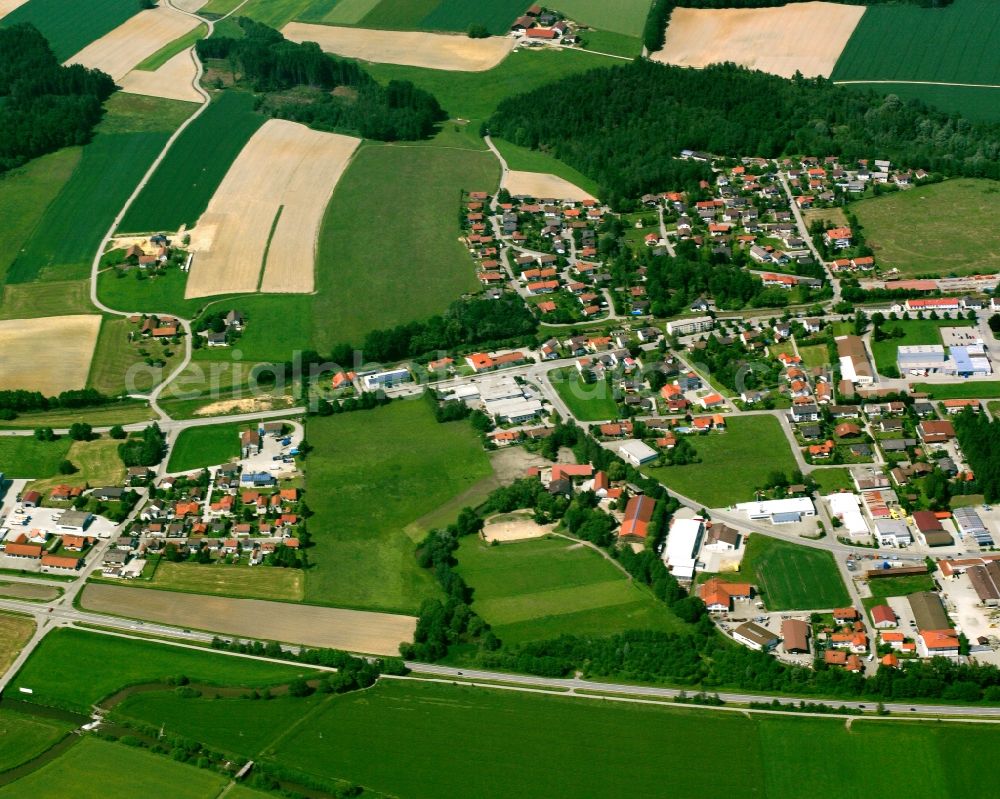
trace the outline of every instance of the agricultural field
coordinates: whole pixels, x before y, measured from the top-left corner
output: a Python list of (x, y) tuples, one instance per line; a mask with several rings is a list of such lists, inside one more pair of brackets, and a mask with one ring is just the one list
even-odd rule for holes
[(400, 644), (412, 640), (417, 618), (411, 616), (280, 602), (212, 596), (102, 584), (90, 584), (81, 595), (80, 605), (88, 610), (120, 614), (126, 611), (131, 617), (178, 626), (191, 625), (223, 634), (325, 648), (332, 648), (377, 655), (398, 655)]
[(461, 0), (381, 0), (362, 17), (359, 24), (371, 28), (455, 31), (465, 33), (472, 24), (484, 24), (492, 35), (501, 36), (507, 32), (511, 24), (527, 7), (522, 0), (480, 0), (474, 4)]
[[(4, 674), (17, 657), (26, 643), (30, 640), (36, 629), (35, 621), (31, 617), (7, 613), (0, 613), (0, 674)], [(0, 752), (4, 747), (0, 746)]]
[(354, 25), (360, 23), (365, 16), (379, 4), (380, 0), (317, 0), (307, 8), (297, 15), (296, 19), (305, 22), (333, 25)]
[(30, 716), (11, 710), (0, 710), (0, 774), (30, 760), (46, 751), (71, 731), (74, 725), (69, 722), (53, 719)]
[(872, 248), (882, 269), (896, 268), (905, 276), (925, 275), (932, 276), (960, 275), (996, 272), (1000, 267), (1000, 231), (994, 226), (983, 226), (980, 221), (1000, 214), (1000, 190), (993, 181), (958, 178), (853, 203), (851, 208), (862, 226), (867, 244)]
[(136, 65), (135, 70), (153, 72), (158, 70), (180, 53), (192, 47), (207, 34), (207, 26), (202, 24), (166, 44), (159, 50)]
[(218, 186), (191, 235), (191, 250), (196, 254), (186, 286), (185, 299), (239, 292), (307, 293), (313, 291), (315, 241), (330, 197), (360, 141), (356, 138), (312, 130), (300, 124), (283, 120), (269, 120), (256, 132), (237, 157)]
[(214, 799), (228, 782), (222, 775), (140, 749), (88, 736), (36, 771), (0, 789), (0, 797), (59, 797), (63, 799), (89, 799), (96, 794), (109, 799), (124, 799), (137, 796), (156, 797), (169, 796), (173, 799)]
[(887, 334), (899, 330), (903, 332), (902, 337), (890, 337), (878, 342), (872, 340), (870, 344), (878, 371), (884, 374), (887, 367), (896, 367), (897, 347), (902, 346), (932, 344), (941, 345), (942, 339), (939, 330), (943, 327), (964, 327), (971, 326), (973, 322), (963, 319), (909, 319), (911, 320), (886, 321), (882, 328)]
[(47, 602), (56, 599), (62, 595), (62, 590), (56, 586), (44, 585), (34, 583), (20, 582), (16, 583), (0, 580), (0, 596), (8, 598)]
[(64, 484), (83, 487), (89, 485), (93, 487), (122, 485), (125, 477), (125, 467), (118, 454), (118, 448), (121, 442), (110, 438), (100, 438), (89, 441), (72, 441), (65, 457), (79, 470), (72, 475), (56, 475), (32, 482), (29, 487), (43, 493), (58, 485)]
[(0, 215), (5, 220), (0, 229), (0, 286), (2, 286), (8, 268), (50, 204), (59, 193), (70, 177), (79, 162), (82, 151), (81, 147), (70, 147), (33, 159), (27, 164), (0, 176)]
[(591, 548), (559, 537), (504, 543), (498, 546), (487, 545), (476, 535), (463, 539), (457, 554), (460, 574), (474, 591), (473, 609), (489, 623), (499, 638), (506, 644), (517, 644), (525, 641), (555, 638), (561, 635), (610, 635), (632, 629), (652, 629), (674, 632), (684, 630), (684, 624), (648, 592), (631, 582), (623, 572)]
[(291, 22), (282, 29), (282, 35), (294, 42), (317, 42), (324, 52), (371, 62), (396, 64), (450, 71), (464, 71), (481, 72), (494, 68), (509, 54), (514, 45), (513, 39), (496, 37), (474, 39), (464, 35), (408, 31), (388, 31)]
[[(700, 462), (681, 466), (670, 466), (654, 468), (643, 467), (642, 471), (672, 489), (710, 507), (723, 507), (753, 499), (755, 489), (763, 485), (770, 473), (779, 470), (790, 476), (797, 467), (788, 442), (777, 420), (771, 415), (726, 419), (726, 432), (696, 436), (690, 439)], [(760, 452), (767, 452), (769, 457), (764, 459), (759, 458)]]
[(154, 71), (133, 70), (120, 79), (119, 83), (123, 91), (129, 93), (197, 103), (201, 103), (203, 99), (194, 86), (194, 82), (197, 75), (197, 68), (190, 52), (185, 51), (176, 54)]
[(2, 18), (0, 25), (7, 27), (15, 24), (27, 22), (32, 24), (45, 36), (58, 59), (64, 61), (139, 13), (140, 5), (134, 0), (92, 0), (86, 3), (67, 3), (63, 0), (30, 0)]
[(313, 346), (320, 352), (328, 351), (336, 344), (346, 342), (360, 343), (368, 332), (418, 320), (443, 311), (464, 292), (475, 292), (479, 288), (468, 252), (459, 241), (460, 190), (496, 191), (499, 174), (498, 162), (490, 153), (429, 147), (398, 147), (390, 145), (367, 145), (360, 148), (334, 192), (321, 227), (317, 263), (317, 293), (313, 306)]
[(610, 31), (634, 37), (638, 37), (642, 35), (651, 0), (620, 0), (614, 3), (609, 3), (604, 0), (560, 0), (556, 8), (570, 20), (603, 31)]
[(198, 27), (200, 23), (192, 16), (184, 13), (164, 3), (143, 11), (73, 55), (67, 63), (80, 64), (88, 68), (99, 69), (118, 81), (145, 59), (156, 54), (164, 47)]
[(510, 143), (494, 137), (493, 143), (507, 163), (509, 169), (523, 172), (546, 173), (562, 178), (593, 197), (598, 197), (599, 188), (596, 182), (554, 157), (539, 150), (533, 150)]
[(314, 514), (309, 523), (314, 546), (309, 550), (311, 563), (317, 564), (306, 574), (306, 601), (401, 612), (415, 612), (423, 599), (438, 595), (438, 589), (432, 574), (418, 567), (413, 553), (417, 542), (403, 531), (405, 527), (491, 474), (490, 461), (467, 422), (437, 423), (424, 401), (395, 401), (378, 409), (308, 419), (306, 436), (313, 449), (306, 462), (307, 503)]
[[(180, 648), (148, 640), (121, 638), (78, 629), (58, 628), (46, 636), (11, 683), (11, 693), (16, 693), (21, 686), (33, 689), (30, 702), (80, 712), (88, 712), (95, 703), (129, 685), (157, 682), (183, 675), (196, 682), (222, 686), (257, 688), (285, 683), (309, 672), (292, 664), (282, 665), (231, 656), (214, 652)], [(88, 674), (87, 680), (78, 679), (80, 674)]]
[(92, 314), (0, 321), (0, 389), (22, 389), (41, 392), (46, 396), (54, 396), (66, 390), (85, 388), (101, 324), (101, 315)]
[(961, 383), (942, 384), (932, 383), (917, 383), (911, 384), (911, 392), (926, 393), (934, 400), (953, 399), (975, 399), (1000, 397), (1000, 381), (971, 380)]
[[(62, 189), (49, 205), (7, 273), (7, 283), (26, 283), (40, 279), (50, 281), (69, 281), (88, 277), (91, 261), (108, 227), (173, 131), (195, 108), (189, 103), (117, 93), (106, 104), (107, 111), (92, 141), (84, 147), (80, 161)], [(48, 287), (44, 293), (55, 294), (55, 287)]]
[(211, 565), (187, 563), (177, 563), (161, 560), (150, 583), (132, 582), (137, 586), (148, 586), (152, 588), (211, 595), (291, 601), (300, 601), (303, 597), (304, 571), (290, 568)]
[(2, 436), (0, 440), (0, 463), (4, 464), (5, 477), (9, 479), (28, 478), (43, 478), (57, 474), (59, 465), (66, 457), (72, 442), (68, 437), (62, 437), (55, 441), (47, 442), (40, 442), (29, 436)]
[(751, 534), (748, 539), (746, 552), (739, 571), (718, 574), (724, 581), (751, 582), (770, 611), (793, 610), (828, 609), (849, 605), (850, 600), (832, 554), (828, 551), (792, 543), (758, 534)]
[[(651, 55), (652, 60), (672, 65), (701, 68), (713, 63), (728, 62), (790, 78), (798, 71), (807, 77), (829, 77), (865, 11), (864, 7), (823, 2), (808, 2), (765, 8), (702, 9), (677, 7), (672, 12), (667, 29), (664, 47)], [(812, 34), (817, 30), (825, 31), (821, 38)]]
[(581, 48), (595, 52), (631, 58), (637, 58), (641, 53), (643, 44), (640, 38), (610, 31), (602, 30), (591, 30), (582, 30), (579, 35)]
[(154, 415), (146, 402), (126, 400), (97, 408), (89, 409), (83, 412), (77, 409), (60, 409), (19, 414), (14, 420), (0, 420), (0, 428), (16, 428), (20, 429), (40, 427), (67, 428), (73, 423), (82, 419), (93, 426), (108, 426), (116, 424), (129, 424), (154, 419)]
[(91, 314), (95, 310), (90, 301), (89, 281), (85, 279), (69, 281), (47, 281), (43, 283), (31, 283), (9, 284), (3, 287), (2, 300), (0, 300), (0, 320), (48, 317), (70, 314)]
[(239, 436), (242, 431), (255, 428), (252, 423), (232, 423), (206, 426), (184, 429), (178, 436), (170, 454), (167, 471), (171, 473), (187, 472), (207, 467), (226, 463), (240, 456), (240, 441)]
[(509, 170), (502, 181), (502, 187), (514, 195), (524, 195), (537, 198), (548, 198), (578, 202), (595, 199), (592, 194), (567, 180), (554, 174), (548, 173)]
[(832, 73), (833, 80), (912, 81), (981, 84), (1000, 84), (1000, 29), (997, 25), (996, 6), (992, 0), (956, 0), (945, 8), (927, 9), (910, 4), (888, 4), (869, 7), (849, 40)]
[(879, 578), (868, 581), (872, 596), (878, 599), (895, 596), (904, 596), (923, 591), (935, 591), (934, 578), (929, 574), (924, 575), (911, 575), (907, 576)]
[(969, 120), (979, 122), (1000, 122), (1000, 88), (979, 86), (953, 86), (936, 84), (877, 82), (862, 81), (858, 83), (844, 83), (860, 91), (873, 91), (883, 95), (893, 94), (905, 101), (912, 100), (919, 100), (946, 113), (959, 115)]
[[(123, 318), (110, 318), (103, 321), (97, 341), (87, 381), (88, 386), (110, 396), (118, 395), (123, 391), (130, 393), (149, 391), (173, 371), (183, 358), (184, 350), (183, 343), (175, 345), (166, 340), (139, 339), (129, 342), (129, 333), (136, 331), (137, 327)], [(150, 366), (145, 363), (147, 356), (164, 360), (164, 366)]]
[(586, 383), (574, 368), (552, 370), (549, 374), (549, 381), (577, 419), (583, 422), (612, 420), (618, 418), (618, 409), (613, 397), (613, 390), (607, 382)]
[[(329, 0), (248, 0), (233, 17), (246, 16), (278, 30), (285, 24), (314, 6), (321, 8), (329, 8), (333, 3)], [(201, 13), (217, 14), (222, 15), (234, 10), (240, 4), (240, 0), (213, 0), (201, 9)]]

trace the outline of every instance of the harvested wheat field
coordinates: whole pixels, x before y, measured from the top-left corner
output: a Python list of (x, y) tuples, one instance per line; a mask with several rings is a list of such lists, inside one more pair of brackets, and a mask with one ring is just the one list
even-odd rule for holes
[(514, 39), (507, 37), (492, 37), (484, 39), (472, 39), (465, 35), (440, 33), (364, 29), (292, 22), (281, 29), (285, 37), (296, 42), (310, 41), (318, 43), (322, 50), (342, 56), (373, 62), (403, 65), (443, 70), (476, 72), (489, 70), (498, 65), (514, 47)]
[(1, 19), (22, 5), (23, 5), (29, 0), (0, 0), (0, 19)]
[(101, 323), (101, 315), (94, 314), (45, 317), (0, 321), (0, 389), (21, 389), (38, 391), (47, 396), (54, 396), (63, 391), (85, 388)]
[(570, 182), (554, 174), (509, 170), (502, 182), (502, 187), (507, 189), (513, 196), (521, 195), (528, 196), (538, 199), (548, 199), (567, 200), (579, 202), (589, 199), (595, 199), (592, 195)]
[(255, 133), (232, 164), (191, 234), (191, 249), (196, 253), (186, 287), (186, 299), (235, 292), (262, 292), (307, 293), (314, 290), (314, 257), (320, 224), (331, 194), (361, 140), (352, 137), (315, 131), (300, 124), (282, 120), (269, 120)]
[(203, 98), (195, 89), (193, 83), (196, 76), (196, 67), (190, 50), (185, 50), (172, 57), (155, 71), (132, 70), (118, 82), (124, 92), (168, 99), (201, 103)]
[(664, 48), (651, 56), (652, 60), (675, 65), (701, 68), (713, 63), (730, 62), (789, 78), (797, 71), (808, 77), (820, 76), (829, 77), (847, 42), (865, 11), (864, 6), (819, 2), (806, 2), (771, 8), (747, 9), (708, 9), (676, 8), (670, 17)]
[(86, 586), (80, 602), (86, 610), (110, 613), (182, 627), (196, 627), (234, 636), (337, 649), (376, 655), (398, 655), (399, 643), (412, 641), (417, 619), (410, 616), (259, 600), (220, 597), (141, 588), (94, 584)]
[(504, 542), (524, 540), (543, 537), (554, 529), (555, 524), (539, 525), (533, 519), (531, 513), (520, 513), (499, 514), (485, 520), (482, 535), (485, 541), (492, 543), (494, 541)]
[(142, 11), (68, 59), (67, 64), (79, 64), (104, 71), (117, 81), (121, 80), (138, 64), (168, 44), (201, 24), (199, 20), (162, 3), (154, 9)]

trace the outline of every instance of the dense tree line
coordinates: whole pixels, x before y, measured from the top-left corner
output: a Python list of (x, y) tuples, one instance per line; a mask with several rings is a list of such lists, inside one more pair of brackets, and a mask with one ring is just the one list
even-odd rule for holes
[(1000, 499), (1000, 421), (991, 421), (982, 413), (977, 413), (970, 409), (965, 409), (953, 419), (957, 438), (987, 502), (994, 502)]
[(116, 400), (93, 389), (83, 389), (65, 391), (54, 397), (47, 397), (39, 392), (24, 390), (0, 390), (0, 419), (7, 420), (14, 419), (19, 413), (52, 410), (60, 408), (81, 408), (105, 405)]
[(161, 462), (166, 451), (166, 437), (157, 424), (153, 423), (145, 428), (138, 437), (128, 439), (119, 445), (118, 452), (125, 466), (153, 466)]
[(101, 119), (103, 102), (115, 91), (114, 81), (105, 73), (78, 65), (62, 67), (53, 53), (47, 41), (34, 26), (24, 23), (0, 30), (0, 174), (18, 166), (37, 156), (54, 151), (66, 146), (83, 144), (90, 140), (94, 127)]
[(197, 53), (201, 59), (227, 60), (234, 75), (238, 73), (260, 94), (259, 107), (269, 115), (301, 122), (317, 129), (355, 133), (363, 137), (382, 140), (419, 139), (431, 134), (436, 123), (447, 117), (435, 98), (407, 81), (392, 81), (384, 88), (354, 61), (334, 57), (324, 52), (313, 42), (295, 43), (287, 40), (276, 30), (247, 18), (237, 20), (244, 33), (243, 38), (213, 37), (197, 42)]
[(601, 183), (601, 195), (616, 204), (647, 192), (688, 188), (692, 176), (708, 177), (708, 164), (677, 159), (684, 148), (733, 157), (752, 155), (775, 157), (792, 153), (840, 156), (847, 161), (878, 155), (899, 164), (919, 166), (942, 174), (1000, 178), (1000, 124), (972, 122), (929, 109), (925, 104), (834, 85), (824, 78), (783, 78), (727, 64), (695, 70), (638, 60), (623, 66), (592, 70), (504, 100), (485, 127), (514, 144), (547, 151)]

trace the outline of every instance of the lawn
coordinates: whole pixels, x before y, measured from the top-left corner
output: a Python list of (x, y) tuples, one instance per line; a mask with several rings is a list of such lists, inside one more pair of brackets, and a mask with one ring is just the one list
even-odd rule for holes
[(431, 92), (451, 117), (485, 121), (503, 99), (553, 82), (563, 77), (596, 68), (620, 65), (622, 61), (595, 54), (570, 50), (543, 49), (535, 51), (520, 50), (511, 54), (495, 68), (481, 72), (456, 72), (388, 64), (366, 64), (365, 69), (383, 84), (393, 79), (411, 81), (419, 87)]
[(136, 581), (131, 584), (138, 586), (213, 595), (295, 601), (303, 599), (304, 573), (299, 569), (283, 568), (193, 564), (189, 563), (172, 563), (162, 559), (157, 567), (153, 580), (149, 583)]
[(330, 351), (335, 344), (349, 342), (359, 345), (368, 332), (422, 319), (443, 311), (463, 294), (478, 290), (472, 259), (459, 240), (460, 191), (468, 190), (496, 191), (499, 177), (499, 163), (488, 153), (430, 147), (401, 147), (389, 145), (362, 145), (335, 190), (321, 227), (317, 257), (317, 285), (320, 289), (313, 306), (313, 343), (319, 352)]
[(840, 467), (815, 469), (809, 476), (818, 484), (818, 492), (823, 495), (845, 490), (854, 491), (854, 486), (849, 469)]
[(963, 319), (912, 319), (895, 321), (887, 320), (881, 328), (888, 334), (900, 329), (904, 335), (900, 337), (891, 337), (877, 342), (872, 339), (871, 348), (878, 371), (884, 374), (886, 367), (896, 367), (897, 351), (898, 346), (943, 344), (939, 331), (940, 327), (964, 327), (971, 326), (973, 322)]
[(68, 3), (63, 0), (30, 0), (0, 20), (0, 25), (6, 27), (25, 22), (31, 23), (45, 36), (58, 59), (64, 61), (91, 43), (125, 22), (141, 10), (140, 4), (134, 0), (89, 0), (85, 3), (74, 2)]
[(58, 797), (62, 799), (90, 799), (96, 795), (108, 799), (127, 799), (140, 796), (150, 799), (214, 799), (227, 784), (228, 779), (209, 770), (177, 762), (165, 756), (88, 736), (52, 761), (26, 776), (0, 789), (0, 797)]
[(7, 274), (9, 283), (25, 283), (37, 280), (73, 280), (88, 277), (92, 259), (108, 227), (173, 131), (195, 108), (194, 104), (119, 93), (106, 103), (107, 112), (91, 142), (85, 146), (79, 163), (57, 197), (52, 201)]
[[(33, 618), (16, 614), (6, 613), (0, 613), (0, 674), (4, 674), (13, 662), (34, 633), (36, 626)], [(0, 746), (0, 752), (4, 748)]]
[(910, 575), (898, 577), (877, 578), (867, 581), (873, 597), (881, 599), (894, 596), (904, 596), (923, 591), (935, 591), (934, 578), (929, 574), (926, 575)]
[(873, 250), (882, 270), (897, 268), (905, 276), (921, 275), (944, 276), (996, 272), (1000, 267), (1000, 230), (995, 226), (982, 226), (978, 221), (1000, 215), (1000, 188), (992, 181), (958, 178), (853, 203), (850, 207), (863, 227), (866, 242)]
[(205, 209), (229, 168), (247, 142), (266, 120), (264, 116), (254, 112), (254, 96), (247, 92), (229, 90), (213, 94), (212, 104), (180, 136), (149, 182), (132, 205), (119, 226), (120, 231), (145, 232), (162, 230), (175, 231), (182, 225), (193, 226)]
[(15, 695), (20, 687), (31, 688), (30, 702), (87, 713), (93, 704), (129, 685), (151, 683), (183, 675), (196, 682), (233, 687), (260, 687), (285, 683), (304, 673), (301, 668), (241, 658), (214, 652), (180, 648), (147, 640), (120, 638), (78, 629), (58, 628), (47, 635), (12, 682), (10, 692)]
[(597, 183), (576, 170), (553, 157), (541, 151), (528, 149), (499, 139), (494, 139), (493, 143), (507, 162), (509, 169), (524, 171), (551, 173), (563, 178), (596, 197), (600, 195)]
[(822, 344), (798, 346), (799, 355), (803, 358), (803, 364), (806, 368), (825, 367), (829, 365), (829, 355), (827, 347)]
[(921, 383), (911, 384), (911, 391), (919, 393), (928, 393), (931, 398), (939, 400), (946, 399), (972, 399), (1000, 397), (1000, 381), (986, 381), (979, 380), (960, 383), (943, 384)]
[(81, 147), (69, 147), (33, 160), (27, 164), (0, 176), (0, 216), (5, 222), (0, 228), (0, 285), (3, 284), (7, 269), (43, 215), (48, 206), (59, 193), (78, 164), (82, 151)]
[(2, 709), (0, 713), (0, 774), (34, 758), (50, 748), (72, 730), (74, 726), (71, 722), (25, 715), (12, 710)]
[(153, 419), (154, 415), (145, 402), (127, 400), (120, 403), (114, 403), (94, 409), (59, 409), (51, 411), (37, 412), (19, 414), (14, 420), (0, 422), (0, 428), (14, 428), (18, 429), (40, 427), (67, 428), (76, 421), (84, 421), (94, 426), (108, 426), (116, 424), (129, 424)]
[(600, 381), (590, 384), (586, 383), (578, 372), (572, 368), (566, 369), (555, 369), (549, 372), (549, 380), (576, 419), (583, 422), (601, 421), (618, 418), (618, 408), (613, 396), (613, 389), (606, 381)]
[(924, 9), (911, 4), (876, 5), (868, 8), (843, 51), (832, 73), (833, 80), (870, 80), (885, 81), (900, 80), (992, 84), (1000, 83), (1000, 28), (997, 24), (996, 5), (992, 0), (957, 0), (952, 4), (942, 9)]
[(946, 113), (959, 115), (973, 121), (1000, 122), (1000, 89), (992, 87), (894, 83), (893, 82), (867, 84), (853, 84), (854, 88), (861, 91), (874, 91), (884, 95), (893, 94), (904, 100), (917, 99)]
[(171, 473), (184, 472), (222, 464), (240, 456), (240, 432), (255, 427), (250, 423), (231, 423), (184, 429), (179, 435), (170, 453), (167, 470)]
[(850, 599), (831, 552), (752, 533), (748, 540), (747, 549), (738, 572), (727, 572), (717, 576), (727, 581), (753, 583), (769, 611), (791, 610), (828, 609), (849, 605)]
[(610, 635), (632, 629), (652, 629), (674, 632), (683, 631), (685, 626), (664, 605), (633, 583), (617, 568), (592, 549), (557, 537), (490, 546), (474, 535), (462, 540), (457, 556), (460, 576), (473, 588), (473, 609), (490, 624), (500, 639), (510, 645), (530, 640), (551, 639), (563, 634), (580, 635)]
[(651, 2), (649, 0), (620, 0), (611, 4), (605, 0), (560, 0), (557, 9), (572, 21), (602, 30), (611, 31), (635, 37), (641, 37)]
[(7, 478), (45, 478), (57, 473), (59, 465), (66, 457), (72, 443), (71, 439), (65, 436), (53, 442), (41, 442), (27, 436), (2, 436), (0, 440), (0, 463)]
[(199, 25), (198, 27), (169, 43), (137, 65), (134, 69), (145, 71), (154, 71), (158, 69), (177, 54), (193, 46), (207, 34), (207, 25)]
[(471, 427), (465, 422), (438, 424), (424, 401), (395, 401), (379, 409), (308, 419), (306, 437), (314, 448), (305, 462), (308, 507), (315, 513), (308, 525), (315, 546), (309, 550), (310, 561), (317, 565), (306, 574), (306, 601), (365, 609), (405, 612), (417, 611), (422, 599), (439, 594), (432, 574), (419, 568), (414, 557), (415, 541), (405, 534), (405, 527), (492, 473), (489, 461)]
[[(689, 439), (701, 462), (681, 466), (643, 467), (642, 471), (670, 488), (709, 507), (724, 507), (740, 502), (753, 500), (755, 490), (763, 485), (772, 472), (779, 470), (790, 476), (797, 467), (786, 438), (777, 419), (769, 415), (730, 418), (726, 420), (726, 432), (695, 436)], [(768, 453), (766, 458), (760, 457), (763, 452)]]
[[(185, 345), (173, 345), (165, 340), (161, 342), (144, 339), (129, 341), (128, 334), (139, 329), (124, 318), (105, 318), (101, 326), (88, 378), (88, 386), (111, 397), (123, 393), (147, 392), (169, 375), (183, 359)], [(143, 351), (165, 361), (165, 365), (154, 367), (146, 366)]]
[(588, 30), (580, 32), (581, 45), (584, 49), (606, 54), (622, 56), (628, 58), (637, 58), (641, 53), (643, 45), (641, 39), (633, 36), (606, 30)]
[(33, 482), (29, 487), (43, 493), (58, 485), (63, 484), (85, 487), (118, 486), (124, 482), (125, 474), (125, 467), (118, 454), (119, 441), (108, 438), (101, 438), (90, 441), (72, 441), (65, 457), (79, 470), (75, 474), (69, 475), (57, 475), (54, 470), (48, 474), (53, 476)]

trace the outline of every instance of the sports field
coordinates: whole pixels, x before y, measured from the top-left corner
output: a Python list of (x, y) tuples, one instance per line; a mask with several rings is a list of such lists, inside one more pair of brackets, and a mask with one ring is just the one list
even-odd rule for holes
[(81, 389), (85, 387), (101, 323), (100, 315), (92, 314), (0, 321), (0, 389), (22, 389), (41, 392), (46, 396), (54, 396), (66, 390)]
[[(36, 628), (35, 622), (31, 617), (6, 613), (0, 613), (0, 674), (4, 674), (13, 662), (34, 633)], [(0, 752), (4, 748), (0, 746)]]
[(552, 370), (548, 375), (549, 381), (577, 419), (584, 422), (613, 420), (618, 418), (618, 408), (613, 396), (613, 389), (604, 380), (587, 384), (574, 368)]
[(896, 268), (905, 276), (991, 273), (1000, 269), (1000, 228), (982, 224), (982, 220), (994, 218), (1000, 213), (1000, 191), (993, 181), (958, 178), (935, 184), (916, 187), (909, 190), (853, 203), (851, 207), (863, 228), (866, 241), (874, 251), (881, 269)]
[(232, 423), (190, 428), (181, 431), (170, 453), (167, 470), (172, 473), (189, 471), (226, 463), (240, 456), (240, 433), (255, 426), (251, 423)]
[(883, 374), (886, 367), (896, 367), (897, 348), (901, 346), (933, 344), (942, 345), (942, 339), (939, 331), (941, 327), (964, 327), (972, 325), (970, 321), (963, 319), (954, 320), (944, 319), (910, 319), (912, 320), (886, 321), (882, 327), (885, 332), (891, 334), (902, 330), (903, 336), (887, 338), (879, 342), (871, 341), (871, 349), (879, 372)]
[(490, 153), (429, 147), (398, 147), (390, 145), (370, 145), (360, 148), (335, 189), (320, 231), (316, 283), (320, 290), (314, 301), (313, 344), (320, 353), (343, 341), (360, 344), (367, 332), (429, 317), (441, 312), (464, 292), (474, 292), (479, 288), (467, 251), (459, 241), (460, 191), (468, 190), (496, 191), (499, 175), (499, 164)]
[(81, 607), (99, 612), (112, 613), (176, 626), (191, 625), (226, 635), (276, 641), (322, 648), (331, 648), (376, 655), (398, 655), (400, 643), (412, 641), (417, 618), (411, 616), (280, 602), (212, 596), (102, 584), (90, 584), (81, 595)]
[(30, 760), (50, 748), (70, 731), (74, 727), (71, 723), (53, 719), (30, 716), (11, 710), (0, 710), (0, 772), (6, 771)]
[(0, 440), (0, 463), (4, 464), (5, 477), (9, 479), (24, 478), (43, 478), (57, 474), (59, 465), (66, 456), (72, 442), (65, 436), (53, 442), (38, 442), (33, 437), (21, 436), (2, 436)]
[(314, 513), (308, 524), (315, 546), (309, 550), (311, 563), (317, 564), (306, 575), (306, 600), (353, 607), (415, 612), (424, 598), (436, 596), (439, 590), (431, 573), (419, 568), (414, 557), (415, 541), (404, 532), (405, 527), (492, 473), (489, 461), (471, 427), (466, 422), (436, 423), (424, 401), (397, 401), (377, 409), (309, 419), (305, 437), (314, 448), (305, 463), (309, 507)]
[(461, 575), (474, 591), (473, 609), (489, 623), (499, 638), (506, 644), (516, 644), (524, 641), (555, 638), (561, 635), (608, 635), (633, 629), (651, 629), (675, 632), (685, 627), (663, 604), (631, 582), (623, 572), (590, 547), (557, 537), (505, 543), (498, 546), (488, 545), (477, 536), (470, 536), (462, 540), (457, 556)]
[(869, 6), (843, 51), (832, 74), (833, 80), (867, 80), (880, 81), (903, 80), (981, 84), (1000, 84), (1000, 26), (997, 19), (997, 6), (993, 0), (956, 0), (944, 8), (929, 9), (903, 3)]
[(572, 21), (601, 30), (606, 30), (637, 37), (642, 34), (651, 0), (619, 0), (611, 4), (605, 0), (560, 0), (557, 9)]
[(32, 489), (43, 493), (58, 485), (64, 484), (83, 487), (115, 486), (123, 484), (125, 476), (125, 467), (118, 454), (118, 448), (121, 442), (110, 438), (100, 438), (90, 441), (73, 441), (65, 457), (79, 470), (71, 475), (59, 475), (55, 473), (31, 484)]
[[(300, 569), (289, 568), (210, 565), (187, 563), (173, 563), (164, 560), (159, 563), (150, 587), (158, 589), (182, 591), (200, 594), (293, 601), (301, 600), (303, 596), (304, 572)], [(136, 581), (133, 585), (142, 585)]]
[(85, 3), (67, 3), (63, 0), (29, 0), (0, 21), (4, 27), (24, 22), (31, 23), (45, 36), (59, 60), (65, 60), (140, 12), (140, 5), (134, 0), (91, 0)]
[(137, 796), (178, 799), (215, 799), (228, 781), (221, 775), (139, 749), (87, 736), (55, 759), (28, 775), (0, 789), (0, 797), (59, 797), (63, 799), (89, 799), (96, 795), (111, 799), (124, 799)]
[(128, 211), (119, 227), (123, 232), (175, 231), (182, 225), (193, 226), (205, 208), (229, 168), (249, 139), (266, 120), (264, 116), (255, 113), (253, 96), (245, 92), (229, 90), (214, 95), (209, 108), (185, 130)]
[(738, 572), (728, 572), (718, 575), (726, 581), (749, 582), (754, 585), (768, 609), (772, 611), (791, 610), (828, 609), (849, 605), (850, 599), (833, 557), (829, 551), (804, 546), (758, 534), (751, 534), (748, 540), (746, 552)]
[[(58, 628), (47, 635), (12, 682), (9, 691), (16, 694), (20, 687), (32, 688), (31, 702), (87, 713), (93, 704), (129, 685), (161, 681), (181, 675), (187, 676), (192, 681), (224, 686), (261, 687), (285, 683), (306, 672), (293, 664), (283, 665), (224, 655), (214, 652), (185, 649), (145, 640), (116, 637), (77, 629)], [(80, 679), (81, 674), (87, 674), (87, 680)]]
[(188, 103), (121, 93), (116, 93), (106, 104), (107, 113), (98, 127), (94, 139), (84, 147), (80, 161), (61, 191), (49, 205), (7, 273), (8, 283), (25, 283), (37, 280), (74, 280), (89, 276), (90, 264), (100, 242), (115, 216), (176, 127), (193, 112), (194, 106)]
[[(672, 489), (710, 507), (721, 507), (753, 499), (755, 489), (762, 486), (772, 471), (779, 470), (790, 476), (797, 467), (788, 442), (777, 420), (771, 415), (726, 419), (726, 432), (695, 436), (690, 439), (700, 462), (681, 466), (668, 466), (656, 468), (643, 467), (642, 471)], [(768, 452), (766, 460), (760, 457), (761, 452)]]

